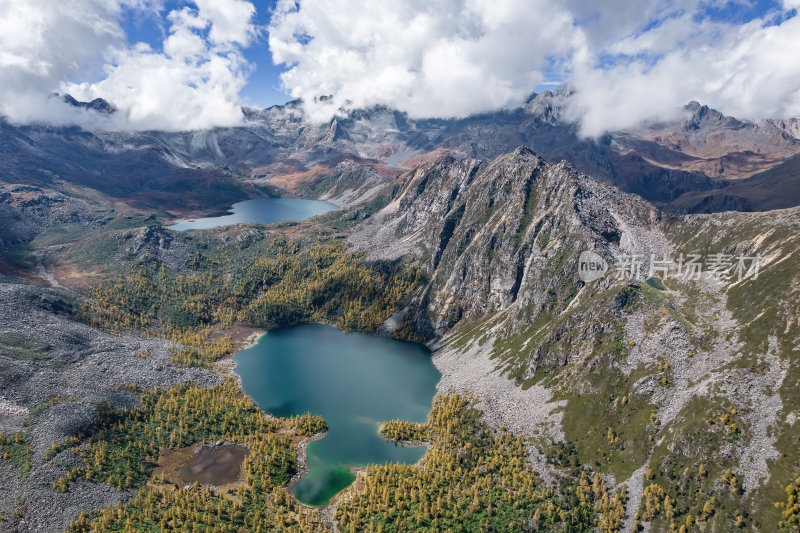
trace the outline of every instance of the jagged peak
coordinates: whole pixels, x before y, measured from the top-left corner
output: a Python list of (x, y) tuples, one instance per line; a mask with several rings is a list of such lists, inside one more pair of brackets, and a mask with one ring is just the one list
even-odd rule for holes
[(539, 157), (533, 150), (528, 147), (524, 145), (521, 145), (515, 149), (512, 153), (512, 155), (519, 156), (527, 156), (531, 155)]
[(544, 159), (530, 148), (524, 145), (520, 145), (511, 152), (505, 154), (498, 157), (493, 160), (488, 162), (490, 165), (502, 162), (520, 163), (533, 162), (538, 164), (544, 162)]
[(703, 107), (707, 107), (708, 106), (704, 106), (697, 101), (695, 100), (691, 100), (691, 101), (687, 103), (684, 107), (684, 109), (693, 113), (695, 113), (700, 109)]
[(704, 126), (715, 126), (736, 127), (742, 124), (739, 120), (733, 117), (725, 115), (719, 111), (706, 105), (701, 104), (694, 99), (684, 106), (684, 110), (692, 114), (686, 121), (686, 129), (698, 129)]
[(565, 82), (556, 87), (556, 88), (553, 92), (554, 95), (562, 97), (569, 97), (574, 95), (578, 90), (569, 82)]
[(71, 106), (83, 109), (92, 110), (105, 114), (112, 114), (117, 111), (116, 107), (111, 104), (102, 98), (97, 98), (89, 102), (79, 101), (69, 94), (64, 94), (62, 99), (65, 103)]
[(536, 101), (549, 100), (555, 98), (563, 99), (564, 98), (568, 98), (574, 95), (577, 91), (571, 83), (566, 82), (557, 86), (551, 90), (545, 90), (540, 93), (532, 93), (526, 101), (528, 103)]

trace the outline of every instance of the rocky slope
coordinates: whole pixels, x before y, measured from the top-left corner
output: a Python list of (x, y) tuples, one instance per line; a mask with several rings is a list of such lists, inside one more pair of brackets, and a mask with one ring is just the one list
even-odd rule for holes
[[(675, 519), (717, 531), (728, 530), (740, 517), (753, 530), (776, 530), (783, 486), (800, 473), (796, 423), (800, 410), (800, 364), (797, 357), (800, 272), (793, 258), (800, 246), (800, 210), (683, 216), (666, 214), (641, 198), (586, 176), (568, 162), (552, 164), (525, 147), (489, 161), (445, 155), (396, 177), (376, 160), (343, 158), (312, 176), (299, 191), (355, 206), (325, 219), (347, 233), (352, 250), (364, 252), (367, 260), (415, 262), (425, 276), (410, 305), (383, 327), (399, 337), (429, 342), (442, 377), (439, 389), (475, 393), (488, 421), (531, 438), (531, 459), (547, 480), (558, 482), (567, 464), (602, 473), (609, 485), (629, 490), (627, 531), (634, 530), (637, 515), (655, 531), (667, 530)], [(131, 398), (114, 387), (125, 380), (147, 387), (192, 379), (208, 384), (217, 379), (206, 371), (169, 368), (169, 342), (110, 336), (70, 321), (64, 314), (69, 304), (55, 292), (4, 282), (0, 284), (0, 375), (2, 389), (0, 431), (29, 438), (31, 469), (3, 461), (0, 471), (5, 516), (19, 508), (21, 530), (59, 529), (81, 509), (108, 504), (129, 496), (100, 485), (79, 483), (65, 495), (54, 493), (48, 486), (72, 466), (76, 458), (67, 451), (45, 463), (47, 447), (92, 420), (94, 403), (101, 398), (123, 405)], [(48, 188), (28, 185), (4, 186), (5, 243), (28, 242), (47, 257), (73, 257), (78, 272), (88, 272), (95, 264), (154, 259), (189, 275), (190, 239), (150, 224), (146, 218), (105, 211)], [(730, 258), (760, 256), (759, 270), (722, 282), (707, 274), (695, 279), (680, 278), (675, 271), (680, 254), (723, 254)], [(580, 274), (579, 265), (584, 251), (610, 270), (595, 280)], [(666, 494), (677, 503), (670, 516), (652, 509), (654, 494)], [(674, 261), (670, 270), (660, 269), (667, 255)], [(42, 225), (61, 230), (38, 233)]]
[(713, 178), (743, 178), (783, 161), (800, 150), (800, 142), (791, 127), (792, 121), (780, 123), (769, 121), (743, 121), (723, 114), (709, 107), (694, 101), (683, 107), (687, 117), (681, 122), (665, 124), (650, 124), (639, 129), (612, 134), (612, 142), (619, 151), (636, 150), (646, 159), (661, 167), (699, 172)]
[[(446, 153), (458, 158), (492, 159), (524, 144), (550, 162), (567, 160), (584, 173), (672, 210), (671, 203), (685, 194), (723, 189), (740, 179), (779, 165), (800, 151), (796, 119), (747, 121), (725, 116), (694, 101), (686, 106), (684, 119), (666, 124), (652, 124), (629, 130), (612, 132), (596, 139), (581, 137), (567, 110), (573, 91), (568, 86), (534, 95), (523, 108), (450, 120), (416, 120), (391, 109), (350, 110), (326, 123), (308, 123), (298, 101), (262, 110), (247, 109), (245, 126), (188, 132), (156, 132), (85, 131), (78, 128), (55, 128), (38, 125), (17, 126), (0, 119), (0, 174), (5, 182), (53, 186), (66, 194), (60, 180), (104, 193), (136, 207), (182, 211), (221, 208), (249, 195), (269, 193), (269, 182), (291, 193), (322, 194), (312, 189), (321, 179), (335, 180), (337, 166), (346, 160), (390, 182), (396, 173), (391, 168), (408, 168)], [(749, 195), (746, 202), (700, 204), (685, 200), (674, 208), (681, 211), (707, 211), (712, 207), (760, 210), (780, 195)], [(77, 103), (91, 109), (111, 109), (112, 103)]]
[(172, 343), (156, 339), (145, 339), (134, 335), (118, 336), (109, 335), (69, 320), (69, 305), (57, 292), (0, 279), (0, 432), (11, 438), (18, 433), (29, 451), (11, 460), (0, 461), (0, 514), (11, 521), (0, 521), (0, 530), (13, 526), (15, 531), (63, 531), (82, 511), (114, 504), (131, 497), (130, 491), (118, 491), (109, 485), (78, 480), (66, 494), (53, 491), (52, 484), (82, 462), (78, 455), (66, 450), (47, 461), (45, 457), (53, 442), (61, 442), (94, 422), (97, 402), (106, 401), (116, 406), (133, 405), (134, 395), (116, 387), (124, 382), (147, 388), (161, 387), (191, 380), (207, 385), (214, 385), (221, 378), (211, 372), (197, 368), (181, 368), (170, 365)]
[(588, 249), (608, 258), (612, 250), (647, 256), (666, 247), (666, 241), (661, 234), (649, 229), (663, 217), (656, 209), (632, 195), (622, 194), (610, 187), (585, 177), (566, 162), (551, 166), (527, 148), (520, 148), (487, 164), (474, 160), (441, 159), (402, 176), (395, 187), (398, 191), (390, 204), (364, 224), (351, 239), (357, 248), (366, 248), (371, 258), (391, 260), (407, 255), (414, 255), (431, 274), (431, 282), (422, 296), (415, 320), (418, 328), (432, 338), (441, 336), (462, 320), (468, 321), (503, 311), (513, 305), (522, 312), (521, 321), (535, 322), (543, 312), (561, 312), (584, 286), (580, 280), (565, 280), (562, 271), (575, 265), (581, 252)]
[(692, 191), (683, 195), (672, 203), (673, 209), (684, 212), (709, 213), (728, 211), (765, 211), (792, 207), (800, 204), (800, 156), (793, 157), (767, 170), (723, 188), (706, 191)]
[[(781, 499), (780, 489), (800, 473), (795, 422), (800, 408), (797, 311), (800, 271), (791, 259), (800, 247), (797, 235), (800, 213), (797, 209), (756, 214), (732, 213), (685, 217), (664, 214), (637, 197), (627, 195), (583, 175), (568, 164), (551, 165), (523, 147), (488, 164), (473, 160), (442, 158), (398, 177), (392, 202), (361, 225), (350, 238), (352, 245), (377, 260), (413, 259), (424, 268), (428, 280), (404, 315), (393, 320), (403, 335), (430, 340), (442, 378), (441, 388), (477, 393), (489, 418), (540, 443), (533, 461), (556, 478), (564, 449), (571, 450), (576, 460), (630, 490), (626, 530), (632, 531), (643, 495), (660, 490), (679, 502), (671, 517), (656, 514), (648, 518), (656, 530), (668, 529), (672, 518), (700, 520), (703, 505), (712, 498), (717, 510), (701, 519), (711, 530), (727, 530), (741, 513), (755, 530), (773, 530), (781, 517), (772, 505)], [(730, 279), (720, 281), (709, 271), (692, 280), (677, 275), (680, 254), (700, 254), (705, 268), (713, 268), (714, 254), (722, 254)], [(591, 251), (611, 267), (604, 277), (586, 282), (578, 272), (581, 252)], [(739, 280), (736, 257), (747, 258)], [(758, 276), (750, 267), (758, 255)]]
[[(89, 132), (76, 127), (56, 128), (38, 125), (18, 126), (10, 124), (0, 117), (0, 179), (4, 183), (43, 187), (84, 200), (99, 196), (107, 196), (136, 208), (180, 212), (219, 210), (253, 194), (264, 196), (270, 191), (256, 190), (243, 183), (240, 176), (224, 165), (213, 165), (200, 158), (205, 155), (201, 147), (197, 149), (197, 158), (191, 161), (174, 147), (179, 144), (164, 133), (166, 140), (154, 135), (116, 132)], [(207, 138), (207, 132), (196, 132), (191, 138)]]
[(89, 227), (98, 225), (98, 217), (92, 214), (92, 209), (83, 201), (51, 189), (22, 184), (12, 184), (0, 182), (0, 259), (11, 249), (17, 249), (31, 241), (46, 228), (56, 225), (73, 224)]

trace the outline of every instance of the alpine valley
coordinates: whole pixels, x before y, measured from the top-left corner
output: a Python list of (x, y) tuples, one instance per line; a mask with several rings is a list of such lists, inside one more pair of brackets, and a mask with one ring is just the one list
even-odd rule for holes
[[(531, 97), (521, 109), (455, 119), (415, 119), (387, 108), (344, 111), (328, 123), (310, 123), (299, 100), (262, 110), (245, 109), (245, 126), (186, 132), (128, 132), (0, 123), (0, 531), (163, 531), (797, 531), (800, 515), (800, 223), (800, 119), (742, 120), (690, 101), (680, 119), (584, 139), (565, 111), (574, 89), (563, 86)], [(427, 349), (440, 376), (427, 420), (403, 420), (401, 409), (395, 420), (374, 420), (359, 411), (352, 416), (389, 441), (426, 450), (391, 454), (417, 463), (353, 461), (337, 469), (340, 485), (314, 507), (297, 497), (327, 430), (346, 417), (294, 410), (292, 403), (263, 405), (237, 373), (233, 354), (280, 342), (293, 347), (292, 327), (315, 323), (414, 343), (412, 357)], [(169, 229), (175, 219), (221, 216), (239, 202), (266, 197), (327, 202), (339, 208), (300, 220), (226, 225), (191, 231)], [(394, 376), (421, 390), (435, 379), (428, 365), (397, 358)], [(70, 97), (64, 103), (101, 116), (116, 111), (106, 101), (80, 102)], [(399, 353), (409, 346), (382, 345), (369, 351)], [(685, 271), (697, 255), (706, 259), (699, 271)], [(321, 326), (303, 326), (322, 338), (333, 339)], [(416, 409), (420, 399), (397, 396)]]

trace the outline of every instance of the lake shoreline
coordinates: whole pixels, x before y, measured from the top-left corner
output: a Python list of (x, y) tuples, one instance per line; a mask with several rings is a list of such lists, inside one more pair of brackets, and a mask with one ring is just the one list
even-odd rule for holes
[(251, 196), (230, 204), (225, 207), (213, 210), (205, 211), (201, 210), (195, 211), (197, 214), (190, 212), (186, 214), (180, 214), (175, 210), (168, 210), (167, 213), (175, 218), (167, 220), (162, 225), (166, 230), (180, 221), (193, 221), (204, 218), (216, 218), (232, 214), (234, 205), (240, 203), (252, 200), (273, 199), (306, 200), (325, 202), (334, 205), (337, 209), (341, 209), (346, 206), (331, 200), (318, 200), (314, 198), (308, 198), (290, 193), (274, 196)]
[[(283, 488), (294, 501), (305, 508), (320, 512), (332, 524), (334, 531), (338, 531), (334, 517), (335, 511), (329, 513), (325, 510), (332, 506), (334, 502), (346, 489), (338, 492), (328, 504), (321, 506), (311, 506), (299, 500), (294, 493), (293, 488), (310, 470), (307, 459), (307, 447), (313, 442), (320, 440), (326, 436), (328, 431), (324, 431), (302, 439), (295, 446), (297, 465), (297, 471)], [(241, 376), (237, 370), (237, 364), (234, 357), (243, 351), (256, 345), (260, 339), (272, 330), (261, 330), (253, 333), (244, 340), (240, 342), (238, 350), (232, 352), (221, 360), (226, 362), (228, 366), (228, 374), (236, 380), (240, 393), (254, 403), (267, 419), (274, 420), (279, 418), (260, 407), (258, 403), (244, 388)]]
[[(260, 407), (258, 403), (244, 388), (241, 376), (237, 370), (237, 364), (234, 357), (243, 351), (256, 345), (260, 339), (272, 330), (261, 330), (251, 334), (248, 338), (241, 342), (238, 349), (222, 359), (227, 365), (227, 373), (236, 380), (240, 393), (256, 405), (266, 418), (274, 420), (279, 418)], [(307, 448), (310, 443), (320, 440), (326, 436), (328, 431), (324, 431), (302, 439), (295, 446), (297, 465), (298, 469), (287, 484), (283, 487), (289, 495), (295, 501), (306, 508), (322, 510), (323, 507), (310, 506), (300, 501), (293, 492), (294, 485), (302, 479), (310, 470), (307, 460)]]
[[(322, 513), (327, 516), (332, 517), (340, 500), (347, 491), (355, 483), (370, 464), (382, 464), (382, 461), (370, 462), (362, 466), (350, 463), (346, 467), (357, 476), (354, 481), (331, 496), (327, 503), (320, 505), (311, 505), (299, 500), (293, 491), (295, 487), (310, 471), (310, 466), (308, 462), (308, 446), (312, 443), (320, 440), (328, 436), (328, 430), (303, 439), (295, 444), (297, 466), (298, 470), (284, 488), (298, 504), (307, 509)], [(266, 416), (272, 419), (277, 418), (274, 414), (261, 408), (254, 396), (246, 391), (243, 383), (243, 379), (240, 373), (241, 367), (234, 358), (243, 351), (256, 345), (268, 333), (287, 328), (274, 328), (274, 329), (252, 331), (246, 338), (240, 338), (234, 351), (224, 359), (231, 361), (226, 365), (229, 372), (236, 380), (242, 395), (253, 401)], [(396, 442), (385, 438), (379, 431), (381, 421), (375, 425), (375, 432), (380, 439), (404, 448), (413, 448), (422, 449), (421, 455), (412, 462), (406, 463), (415, 466), (421, 466), (431, 448), (431, 444), (424, 442)], [(300, 326), (317, 325), (335, 328), (340, 333), (349, 334), (354, 333), (341, 330), (334, 324), (322, 322), (314, 322), (296, 325)], [(357, 332), (376, 338), (387, 338), (384, 336), (373, 333)], [(435, 372), (437, 383), (441, 376), (438, 368), (432, 365)], [(426, 417), (433, 405), (433, 397), (431, 403), (427, 408)]]
[(307, 448), (309, 444), (322, 439), (327, 435), (328, 431), (326, 430), (301, 440), (296, 446), (298, 469), (297, 471), (285, 486), (285, 488), (298, 503), (309, 508), (319, 508), (324, 506), (314, 506), (303, 503), (294, 495), (293, 489), (294, 485), (302, 479), (310, 470), (307, 460)]
[(178, 232), (190, 232), (198, 230), (206, 230), (221, 227), (256, 223), (266, 225), (291, 221), (298, 222), (333, 211), (341, 209), (340, 205), (332, 202), (303, 198), (267, 196), (263, 197), (246, 199), (232, 204), (225, 213), (209, 216), (188, 217), (169, 220), (161, 225), (166, 229)]

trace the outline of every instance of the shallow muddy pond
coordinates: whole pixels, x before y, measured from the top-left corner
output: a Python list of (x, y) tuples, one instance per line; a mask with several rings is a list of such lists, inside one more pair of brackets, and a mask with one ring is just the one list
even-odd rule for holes
[(222, 485), (235, 482), (240, 476), (243, 459), (250, 453), (247, 448), (237, 445), (222, 445), (220, 446), (201, 446), (189, 461), (175, 471), (182, 481), (188, 484), (196, 482), (209, 485)]

